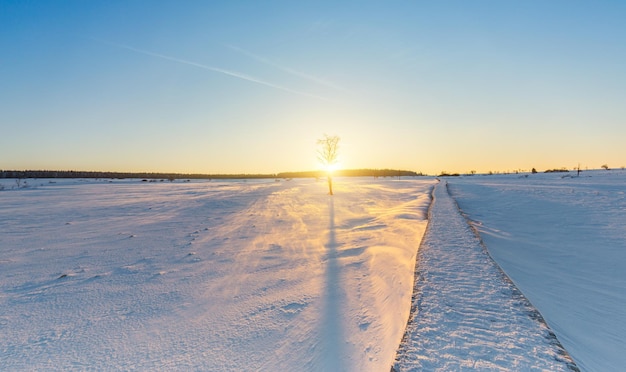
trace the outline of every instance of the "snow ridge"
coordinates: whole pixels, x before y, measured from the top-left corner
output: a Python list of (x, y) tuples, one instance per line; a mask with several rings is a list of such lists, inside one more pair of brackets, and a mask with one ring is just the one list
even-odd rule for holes
[(433, 192), (433, 200), (429, 213), (429, 223), (418, 253), (415, 276), (415, 284), (410, 315), (406, 331), (398, 350), (392, 371), (430, 370), (428, 371), (475, 369), (500, 371), (511, 370), (525, 370), (578, 371), (579, 369), (544, 321), (540, 314), (515, 286), (488, 254), (481, 241), (462, 215), (453, 198), (449, 195), (446, 184), (439, 183)]

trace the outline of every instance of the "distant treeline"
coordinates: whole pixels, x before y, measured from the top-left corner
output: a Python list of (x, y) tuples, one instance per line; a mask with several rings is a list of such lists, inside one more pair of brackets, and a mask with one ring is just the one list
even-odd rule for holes
[[(333, 172), (333, 176), (340, 177), (392, 177), (415, 176), (421, 176), (423, 174), (412, 171), (404, 170), (382, 169), (350, 169), (346, 170), (338, 170)], [(326, 176), (326, 172), (318, 170), (319, 171), (287, 172), (279, 173), (275, 176), (278, 178), (317, 178)]]
[[(286, 172), (275, 174), (183, 174), (179, 173), (117, 172), (85, 171), (22, 170), (24, 171), (10, 170), (0, 170), (0, 179), (7, 178), (13, 178), (17, 179), (28, 178), (90, 178), (123, 179), (128, 178), (151, 179), (166, 179), (170, 180), (179, 179), (257, 179), (280, 178), (313, 178), (324, 177), (326, 173), (322, 171)], [(355, 169), (353, 170), (340, 170), (333, 172), (334, 176), (355, 177), (386, 177), (419, 176), (423, 174), (410, 171), (402, 170), (380, 169)]]
[(170, 173), (126, 172), (112, 172), (90, 171), (60, 171), (38, 170), (33, 170), (17, 171), (10, 170), (6, 171), (0, 171), (0, 179), (3, 178), (95, 178), (122, 179), (129, 178), (152, 179), (167, 179), (171, 180), (178, 179), (244, 179), (267, 178), (275, 178), (276, 174), (192, 174)]

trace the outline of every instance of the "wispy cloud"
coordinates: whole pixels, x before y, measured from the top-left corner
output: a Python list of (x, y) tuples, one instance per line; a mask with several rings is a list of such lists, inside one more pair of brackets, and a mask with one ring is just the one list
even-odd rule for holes
[(293, 75), (316, 83), (322, 85), (338, 90), (345, 91), (346, 89), (330, 81), (302, 72), (280, 65), (268, 59), (233, 45), (227, 45), (227, 47), (242, 54), (243, 54), (260, 62), (278, 69)]
[(122, 44), (99, 40), (96, 41), (119, 48), (129, 50), (138, 53), (170, 61), (188, 65), (218, 73), (269, 87), (294, 94), (300, 95), (322, 100), (329, 101), (324, 97), (305, 92), (296, 90), (266, 81), (238, 72), (207, 65), (170, 56), (145, 50)]

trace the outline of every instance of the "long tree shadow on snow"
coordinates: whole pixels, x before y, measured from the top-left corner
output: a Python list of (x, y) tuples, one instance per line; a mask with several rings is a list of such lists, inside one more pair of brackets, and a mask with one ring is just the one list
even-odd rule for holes
[(345, 370), (342, 360), (344, 356), (344, 338), (341, 319), (342, 318), (340, 308), (343, 298), (341, 291), (342, 285), (340, 275), (340, 268), (338, 264), (337, 257), (338, 244), (336, 238), (335, 218), (334, 207), (334, 199), (331, 195), (328, 199), (329, 213), (329, 230), (328, 241), (326, 245), (326, 255), (327, 259), (326, 270), (326, 283), (323, 304), (322, 330), (321, 334), (322, 338), (321, 342), (325, 345), (322, 349), (322, 362), (323, 370), (332, 371), (338, 371)]

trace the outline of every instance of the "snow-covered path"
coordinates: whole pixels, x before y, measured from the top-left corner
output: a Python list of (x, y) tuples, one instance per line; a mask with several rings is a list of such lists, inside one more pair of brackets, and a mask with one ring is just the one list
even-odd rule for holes
[(479, 239), (459, 211), (455, 201), (449, 196), (445, 183), (440, 183), (435, 189), (428, 227), (418, 254), (415, 290), (410, 318), (405, 336), (398, 351), (394, 367), (395, 371), (414, 371), (499, 370), (547, 370), (551, 371), (578, 370), (575, 365), (537, 311), (504, 274), (486, 252)]
[(493, 258), (539, 311), (582, 371), (622, 371), (626, 365), (626, 275), (626, 171), (622, 170), (584, 171), (578, 178), (575, 173), (555, 174), (502, 175), (450, 178), (449, 190), (461, 209), (475, 227)]

